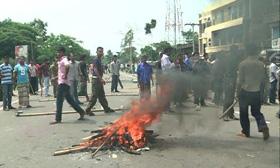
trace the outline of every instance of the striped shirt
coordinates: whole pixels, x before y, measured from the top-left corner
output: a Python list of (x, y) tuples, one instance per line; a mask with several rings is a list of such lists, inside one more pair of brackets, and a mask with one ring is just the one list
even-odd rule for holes
[(1, 80), (1, 84), (12, 84), (12, 73), (13, 69), (11, 65), (10, 64), (6, 65), (4, 63), (0, 65), (0, 72), (2, 77)]

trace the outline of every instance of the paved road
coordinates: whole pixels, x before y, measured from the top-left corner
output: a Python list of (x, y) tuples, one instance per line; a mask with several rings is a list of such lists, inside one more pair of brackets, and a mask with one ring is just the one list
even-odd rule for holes
[[(266, 143), (262, 139), (262, 135), (257, 132), (255, 120), (251, 117), (251, 132), (252, 138), (246, 139), (235, 136), (240, 130), (240, 125), (238, 121), (223, 122), (217, 119), (217, 115), (221, 113), (221, 108), (210, 104), (205, 108), (200, 111), (195, 111), (192, 102), (186, 102), (184, 108), (174, 108), (176, 112), (171, 114), (167, 112), (163, 114), (160, 122), (152, 126), (155, 131), (160, 134), (157, 141), (149, 152), (146, 152), (139, 156), (131, 155), (117, 151), (106, 153), (92, 160), (89, 153), (80, 153), (54, 157), (52, 155), (55, 150), (77, 144), (84, 137), (88, 136), (90, 131), (102, 126), (118, 118), (123, 112), (118, 112), (115, 114), (107, 115), (99, 112), (97, 116), (91, 117), (87, 117), (87, 121), (77, 121), (78, 114), (63, 115), (63, 124), (51, 126), (48, 123), (53, 120), (54, 116), (27, 117), (23, 118), (15, 117), (14, 111), (4, 112), (0, 111), (0, 168), (47, 168), (51, 167), (64, 168), (84, 168), (99, 167), (118, 168), (122, 167), (127, 168), (131, 167), (140, 168), (150, 167), (155, 168), (159, 167), (166, 168), (174, 167), (175, 168), (279, 168), (279, 120), (274, 116), (279, 106), (263, 106), (263, 112), (266, 117), (271, 133), (271, 138)], [(54, 101), (38, 102), (46, 99), (39, 96), (31, 96), (31, 104), (35, 107), (25, 112), (39, 112), (54, 111), (55, 108)], [(112, 96), (108, 97), (110, 107), (128, 106), (132, 99), (139, 98), (134, 96)], [(136, 93), (137, 89), (135, 83), (130, 82), (134, 76), (123, 75), (125, 89), (121, 90), (124, 93)], [(64, 103), (64, 110), (71, 110), (68, 104)], [(106, 91), (109, 93), (110, 86), (106, 84)], [(113, 153), (118, 156), (114, 159), (111, 157)], [(86, 101), (82, 97), (81, 101)], [(100, 108), (99, 103), (96, 108)]]

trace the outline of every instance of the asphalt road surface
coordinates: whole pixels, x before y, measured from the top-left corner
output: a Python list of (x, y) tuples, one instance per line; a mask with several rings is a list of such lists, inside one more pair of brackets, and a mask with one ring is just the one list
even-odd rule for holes
[[(208, 168), (279, 168), (279, 119), (275, 118), (275, 114), (278, 109), (278, 105), (270, 106), (263, 106), (262, 110), (266, 118), (270, 130), (271, 138), (265, 142), (262, 139), (262, 134), (258, 133), (255, 120), (251, 117), (251, 138), (243, 138), (236, 136), (240, 131), (240, 125), (239, 121), (224, 122), (217, 117), (221, 112), (222, 108), (214, 105), (208, 102), (208, 106), (196, 112), (194, 106), (190, 100), (184, 103), (184, 108), (179, 108), (173, 107), (175, 113), (166, 113), (162, 114), (161, 121), (155, 124), (150, 128), (160, 135), (150, 151), (145, 152), (141, 155), (133, 155), (118, 151), (99, 152), (96, 158), (92, 159), (90, 153), (85, 152), (59, 156), (52, 156), (54, 151), (80, 142), (81, 138), (88, 136), (90, 131), (103, 126), (119, 117), (124, 112), (119, 112), (109, 115), (101, 112), (92, 117), (86, 116), (86, 121), (77, 121), (78, 114), (63, 115), (63, 123), (56, 125), (49, 125), (49, 122), (54, 121), (54, 116), (22, 117), (15, 117), (15, 111), (0, 111), (0, 168), (90, 168), (94, 167), (115, 168), (128, 168), (132, 167), (137, 168)], [(51, 112), (55, 110), (55, 106), (54, 101), (46, 101), (48, 98), (37, 96), (31, 96), (31, 102), (32, 108), (24, 111), (24, 113), (31, 112)], [(139, 98), (136, 96), (111, 96), (107, 97), (109, 104), (112, 108), (128, 107), (131, 100)], [(123, 75), (124, 85), (125, 89), (120, 89), (121, 93), (138, 93), (136, 84), (132, 82), (133, 76)], [(64, 106), (64, 110), (71, 110), (71, 107), (65, 101)], [(110, 84), (106, 84), (106, 93), (110, 93)], [(235, 107), (236, 115), (238, 115), (238, 107)], [(81, 101), (85, 102), (85, 98), (80, 98)], [(96, 108), (101, 108), (98, 102)], [(16, 96), (12, 99), (16, 102)], [(17, 107), (17, 102), (13, 105)]]

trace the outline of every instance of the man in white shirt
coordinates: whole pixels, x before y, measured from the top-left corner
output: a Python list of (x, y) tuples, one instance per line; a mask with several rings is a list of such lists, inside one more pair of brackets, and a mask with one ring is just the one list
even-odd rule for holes
[(271, 60), (271, 63), (269, 69), (269, 73), (270, 87), (269, 102), (273, 104), (276, 104), (276, 99), (277, 83), (277, 73), (278, 69), (279, 69), (275, 63), (276, 62), (276, 58), (274, 56)]
[(112, 76), (111, 91), (112, 92), (119, 92), (117, 88), (118, 86), (119, 81), (119, 77), (120, 73), (119, 74), (120, 69), (120, 65), (117, 59), (117, 57), (115, 54), (113, 57), (113, 60), (110, 65), (111, 72)]
[(79, 79), (80, 81), (80, 75), (79, 77), (80, 73), (79, 62), (76, 61), (73, 54), (71, 52), (70, 57), (71, 64), (70, 62), (69, 66), (69, 70), (68, 77), (70, 84), (70, 93), (73, 98), (76, 102), (76, 103), (81, 104), (83, 104), (79, 101), (78, 96), (77, 90)]

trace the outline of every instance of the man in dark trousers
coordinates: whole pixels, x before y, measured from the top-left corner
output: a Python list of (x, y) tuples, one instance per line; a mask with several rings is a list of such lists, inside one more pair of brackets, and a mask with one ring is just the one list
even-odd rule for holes
[[(240, 53), (237, 47), (238, 46), (232, 45), (234, 46), (231, 46), (229, 53), (226, 54), (225, 62), (224, 77), (224, 97), (223, 112), (225, 112), (234, 102), (236, 87), (237, 75), (238, 65), (240, 61)], [(234, 116), (234, 109), (233, 106), (230, 110), (230, 111), (227, 116), (224, 117), (224, 121), (229, 121), (229, 119), (236, 120), (238, 120), (239, 119)]]
[(196, 106), (196, 110), (200, 110), (200, 106), (206, 106), (205, 101), (205, 99), (207, 95), (208, 88), (207, 83), (208, 79), (208, 75), (210, 71), (209, 67), (203, 56), (201, 56), (198, 61), (194, 64), (192, 73), (193, 71), (192, 87), (194, 94), (194, 103)]
[(84, 120), (84, 116), (85, 112), (73, 98), (70, 93), (70, 82), (68, 78), (69, 69), (69, 65), (70, 63), (67, 57), (66, 55), (65, 57), (65, 48), (61, 47), (58, 51), (58, 86), (57, 90), (56, 109), (56, 116), (55, 121), (50, 123), (51, 124), (56, 124), (61, 123), (62, 117), (62, 111), (64, 99), (65, 97), (67, 101), (80, 115), (80, 118), (77, 120)]
[(239, 72), (237, 90), (237, 94), (239, 99), (240, 117), (240, 121), (242, 130), (239, 136), (246, 137), (250, 137), (250, 123), (248, 115), (248, 107), (251, 106), (251, 114), (255, 117), (258, 127), (258, 131), (263, 133), (263, 139), (266, 140), (269, 138), (269, 129), (267, 125), (264, 117), (260, 110), (261, 108), (261, 100), (260, 91), (261, 85), (264, 81), (265, 77), (264, 64), (258, 60), (256, 51), (256, 47), (254, 45), (246, 46), (246, 55), (248, 56), (245, 60), (240, 63), (239, 68)]
[(110, 65), (110, 69), (112, 74), (111, 92), (119, 92), (117, 88), (118, 88), (119, 79), (120, 71), (120, 64), (117, 59), (117, 57), (115, 54), (113, 57), (113, 60)]
[(138, 66), (137, 71), (138, 87), (140, 91), (140, 99), (142, 100), (146, 100), (150, 99), (151, 95), (151, 81), (153, 86), (154, 85), (153, 78), (153, 72), (152, 67), (151, 65), (147, 63), (147, 56), (145, 55), (141, 57), (141, 62)]
[(109, 107), (108, 104), (107, 100), (105, 96), (104, 85), (106, 84), (104, 79), (101, 77), (103, 77), (102, 58), (104, 54), (103, 49), (102, 47), (98, 47), (96, 52), (97, 54), (97, 58), (94, 59), (91, 66), (92, 72), (92, 94), (91, 99), (85, 110), (88, 115), (92, 116), (95, 114), (91, 112), (92, 107), (96, 104), (97, 100), (98, 99), (103, 108), (105, 112), (106, 113), (110, 113), (115, 111)]

